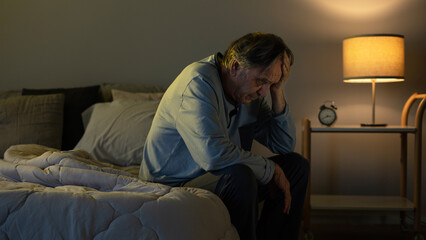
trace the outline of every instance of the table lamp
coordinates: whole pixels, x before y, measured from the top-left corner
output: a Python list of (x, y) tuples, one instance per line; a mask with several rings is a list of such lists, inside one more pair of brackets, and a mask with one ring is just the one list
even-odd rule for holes
[(353, 83), (372, 83), (372, 123), (364, 123), (360, 126), (386, 126), (387, 124), (381, 123), (379, 124), (375, 122), (375, 83), (396, 82), (404, 81), (404, 36), (393, 34), (372, 34), (370, 35), (362, 35), (350, 37), (343, 40), (343, 72), (344, 82)]

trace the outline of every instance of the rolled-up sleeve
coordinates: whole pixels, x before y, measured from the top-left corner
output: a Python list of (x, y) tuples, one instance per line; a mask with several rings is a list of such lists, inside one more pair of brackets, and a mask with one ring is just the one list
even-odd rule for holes
[(295, 126), (290, 110), (290, 106), (287, 104), (282, 114), (276, 116), (267, 104), (266, 101), (262, 101), (259, 113), (255, 136), (255, 139), (260, 143), (267, 147), (270, 151), (276, 154), (284, 154), (295, 151), (294, 150), (296, 142), (296, 137)]

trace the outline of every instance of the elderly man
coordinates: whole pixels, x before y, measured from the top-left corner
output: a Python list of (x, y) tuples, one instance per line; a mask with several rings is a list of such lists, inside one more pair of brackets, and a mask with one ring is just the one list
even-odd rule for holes
[[(140, 173), (140, 179), (176, 186), (200, 187), (211, 191), (221, 198), (229, 211), (233, 223), (242, 239), (298, 239), (302, 212), (309, 172), (308, 162), (299, 155), (293, 152), (295, 143), (295, 129), (289, 108), (284, 95), (283, 88), (289, 76), (294, 57), (291, 51), (279, 36), (263, 33), (250, 33), (232, 42), (224, 55), (218, 53), (187, 66), (168, 88), (160, 103), (147, 138)], [(277, 155), (268, 159), (249, 152), (254, 138)], [(265, 200), (262, 215), (258, 217), (258, 202)], [(271, 108), (264, 98), (271, 93)]]

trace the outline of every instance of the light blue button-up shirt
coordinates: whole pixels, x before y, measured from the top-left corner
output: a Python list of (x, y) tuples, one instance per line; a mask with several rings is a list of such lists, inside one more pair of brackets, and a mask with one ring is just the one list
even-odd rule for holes
[[(208, 171), (221, 169), (234, 164), (244, 164), (250, 167), (259, 181), (265, 184), (271, 180), (275, 166), (272, 161), (264, 157), (255, 155), (249, 151), (253, 138), (264, 145), (274, 153), (281, 154), (292, 152), (295, 144), (295, 129), (288, 105), (286, 107), (283, 114), (275, 116), (264, 99), (260, 98), (248, 104), (242, 104), (234, 106), (226, 100), (220, 78), (219, 72), (215, 64), (215, 57), (214, 55), (187, 66), (166, 91), (159, 105), (146, 141), (140, 171), (140, 179), (175, 186), (204, 174)], [(235, 107), (239, 108), (236, 115), (229, 118), (229, 114)]]

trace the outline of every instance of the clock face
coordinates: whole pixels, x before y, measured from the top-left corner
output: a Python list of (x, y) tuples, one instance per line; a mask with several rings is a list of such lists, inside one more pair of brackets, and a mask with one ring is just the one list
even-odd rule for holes
[(337, 117), (336, 113), (333, 109), (329, 108), (323, 108), (319, 113), (318, 117), (320, 122), (325, 125), (328, 126), (332, 125), (335, 121)]

